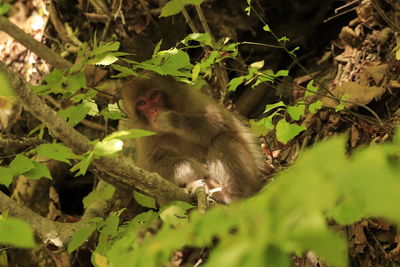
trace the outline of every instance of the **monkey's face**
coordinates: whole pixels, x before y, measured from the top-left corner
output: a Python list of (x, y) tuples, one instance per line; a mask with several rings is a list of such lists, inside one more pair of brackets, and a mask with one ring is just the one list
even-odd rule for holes
[(165, 111), (165, 102), (163, 93), (160, 91), (156, 90), (152, 89), (154, 90), (149, 90), (147, 91), (142, 95), (138, 97), (136, 101), (134, 106), (136, 111), (141, 115), (148, 121), (150, 125), (154, 125), (157, 119), (161, 113)]

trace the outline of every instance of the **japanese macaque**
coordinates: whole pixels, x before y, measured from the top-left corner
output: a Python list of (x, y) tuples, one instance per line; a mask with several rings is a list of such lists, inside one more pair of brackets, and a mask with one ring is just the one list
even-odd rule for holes
[(155, 131), (156, 135), (137, 139), (136, 164), (140, 167), (149, 171), (156, 172), (177, 185), (192, 189), (199, 181), (203, 181), (208, 191), (220, 187), (221, 191), (210, 196), (219, 202), (228, 203), (234, 200), (249, 197), (261, 189), (263, 182), (262, 170), (265, 165), (260, 150), (255, 143), (255, 139), (234, 115), (217, 104), (209, 97), (196, 90), (176, 81), (171, 77), (162, 76), (152, 73), (146, 73), (147, 78), (134, 78), (125, 83), (122, 90), (122, 98), (124, 105), (124, 109), (132, 121), (134, 128), (138, 128)]

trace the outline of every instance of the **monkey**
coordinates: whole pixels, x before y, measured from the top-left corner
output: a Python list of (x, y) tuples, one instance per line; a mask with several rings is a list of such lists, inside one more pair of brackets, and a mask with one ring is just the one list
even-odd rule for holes
[(215, 102), (212, 98), (185, 84), (177, 81), (173, 77), (160, 75), (152, 72), (146, 72), (143, 77), (135, 77), (125, 82), (121, 90), (122, 106), (135, 128), (156, 131), (155, 135), (139, 138), (136, 142), (136, 165), (151, 172), (156, 172), (178, 186), (185, 187), (191, 190), (201, 180), (208, 190), (220, 189), (221, 191), (210, 197), (221, 203), (228, 204), (235, 200), (247, 198), (257, 193), (263, 187), (263, 176), (264, 160), (260, 149), (256, 144), (256, 139), (242, 123), (238, 117)]

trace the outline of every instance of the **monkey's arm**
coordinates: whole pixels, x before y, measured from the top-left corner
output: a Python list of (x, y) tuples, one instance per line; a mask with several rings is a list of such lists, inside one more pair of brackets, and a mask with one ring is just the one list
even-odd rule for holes
[(224, 132), (228, 132), (227, 126), (223, 123), (224, 119), (221, 114), (217, 113), (211, 115), (209, 114), (183, 114), (173, 111), (168, 111), (163, 113), (157, 118), (156, 123), (156, 127), (158, 131), (166, 133), (171, 133), (190, 140), (192, 142), (197, 143), (203, 145), (209, 145), (210, 141), (215, 137)]

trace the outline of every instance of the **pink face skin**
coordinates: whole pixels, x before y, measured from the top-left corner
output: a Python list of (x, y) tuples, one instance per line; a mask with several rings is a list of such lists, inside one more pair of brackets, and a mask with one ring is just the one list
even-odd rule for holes
[(165, 105), (163, 95), (160, 91), (154, 90), (148, 90), (143, 96), (139, 96), (137, 99), (135, 106), (136, 110), (141, 114), (148, 120), (150, 124), (154, 125), (158, 117), (165, 109)]

